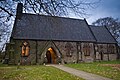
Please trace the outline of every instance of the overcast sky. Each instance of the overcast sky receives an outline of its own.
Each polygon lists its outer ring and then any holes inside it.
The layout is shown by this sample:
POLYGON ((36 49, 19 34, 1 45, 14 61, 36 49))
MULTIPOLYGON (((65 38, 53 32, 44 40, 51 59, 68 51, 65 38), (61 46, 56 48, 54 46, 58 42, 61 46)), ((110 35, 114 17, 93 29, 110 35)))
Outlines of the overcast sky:
POLYGON ((96 9, 89 10, 88 13, 89 13, 92 15, 87 18, 86 19, 90 25, 93 21, 95 21, 99 18, 109 17, 118 18, 120 19, 120 0, 101 0, 100 4, 99 5, 96 9))

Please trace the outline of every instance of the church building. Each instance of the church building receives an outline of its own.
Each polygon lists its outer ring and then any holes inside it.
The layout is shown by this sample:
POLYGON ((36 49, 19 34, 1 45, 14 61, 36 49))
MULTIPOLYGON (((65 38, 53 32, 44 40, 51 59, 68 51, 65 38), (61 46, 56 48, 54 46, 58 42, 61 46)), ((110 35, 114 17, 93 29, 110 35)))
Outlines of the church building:
POLYGON ((112 60, 116 60, 117 56, 117 43, 116 41, 109 31, 105 26, 101 27, 97 26, 93 26, 89 25, 85 19, 77 19, 62 17, 53 16, 41 15, 37 14, 23 13, 23 7, 21 3, 19 3, 17 7, 16 17, 15 19, 11 37, 10 38, 10 43, 7 44, 6 49, 6 54, 5 58, 9 58, 9 64, 17 64, 19 63, 24 65, 25 64, 31 65, 34 64, 45 64, 43 63, 50 64, 57 64, 62 63, 60 64, 74 63, 87 62, 100 61, 104 60, 105 61, 112 60))

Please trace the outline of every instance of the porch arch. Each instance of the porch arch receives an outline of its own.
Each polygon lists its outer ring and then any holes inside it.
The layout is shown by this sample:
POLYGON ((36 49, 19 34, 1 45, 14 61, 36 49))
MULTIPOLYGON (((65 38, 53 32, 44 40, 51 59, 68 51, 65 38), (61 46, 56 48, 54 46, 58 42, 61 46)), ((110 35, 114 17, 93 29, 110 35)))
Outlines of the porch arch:
POLYGON ((58 48, 55 43, 51 41, 44 49, 42 53, 41 54, 41 59, 43 63, 47 63, 54 64, 61 63, 62 61, 62 54, 61 54, 59 49, 58 51, 58 48), (53 53, 50 53, 48 49, 52 49, 53 53), (48 59, 48 57, 49 56, 51 56, 51 60, 48 59), (48 54, 48 56, 46 55, 48 54), (52 61, 52 59, 53 59, 53 60, 52 61))

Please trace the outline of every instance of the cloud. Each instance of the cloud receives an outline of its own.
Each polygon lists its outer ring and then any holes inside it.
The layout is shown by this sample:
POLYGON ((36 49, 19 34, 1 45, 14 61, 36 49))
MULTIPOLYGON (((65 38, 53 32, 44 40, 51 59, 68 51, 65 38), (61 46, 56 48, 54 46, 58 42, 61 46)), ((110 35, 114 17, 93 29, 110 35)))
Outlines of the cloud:
POLYGON ((90 24, 100 18, 107 17, 120 18, 120 1, 118 0, 102 0, 98 8, 91 10, 87 11, 91 14, 93 14, 87 18, 88 23, 90 24))

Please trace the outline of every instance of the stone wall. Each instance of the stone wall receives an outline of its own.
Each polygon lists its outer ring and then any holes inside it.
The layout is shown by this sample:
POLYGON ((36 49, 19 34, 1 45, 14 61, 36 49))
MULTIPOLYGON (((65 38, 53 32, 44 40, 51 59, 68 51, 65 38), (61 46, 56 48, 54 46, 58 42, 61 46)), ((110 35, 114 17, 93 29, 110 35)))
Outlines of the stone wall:
POLYGON ((96 49, 96 62, 98 60, 99 61, 104 60, 102 61, 115 60, 117 59, 117 48, 115 44, 97 44, 95 45, 96 49), (111 54, 111 49, 109 49, 109 45, 113 45, 115 47, 113 48, 114 52, 112 53, 111 54))
POLYGON ((62 59, 63 63, 73 63, 77 62, 77 49, 76 42, 55 42, 56 46, 58 46, 58 47, 62 54, 62 59), (67 56, 67 46, 65 45, 70 44, 71 44, 70 48, 71 46, 70 52, 67 56))
POLYGON ((84 54, 83 47, 85 43, 81 43, 81 47, 82 55, 83 59, 81 59, 85 62, 93 62, 94 60, 95 55, 94 54, 94 47, 93 43, 89 43, 90 47, 90 56, 85 56, 84 54))
MULTIPOLYGON (((24 62, 30 64, 36 64, 36 42, 34 41, 28 41, 28 42, 30 46, 30 54, 26 60, 26 62, 24 60, 23 65, 24 63, 24 62)), ((24 41, 25 40, 14 40, 15 44, 14 45, 14 49, 15 53, 14 51, 15 55, 15 64, 19 63, 17 62, 22 62, 21 60, 21 58, 22 60, 21 53, 22 48, 21 50, 22 44, 24 41)))
MULTIPOLYGON (((27 40, 28 44, 29 42, 30 50, 30 54, 29 56, 25 58, 26 57, 21 57, 22 43, 26 40, 12 40, 13 43, 14 41, 14 45, 12 46, 14 49, 14 58, 15 62, 13 63, 18 64, 20 62, 22 64, 43 64, 47 62, 46 53, 48 50, 48 48, 52 48, 54 49, 57 56, 56 55, 56 60, 57 62, 55 63, 69 63, 86 62, 92 62, 97 60, 101 60, 101 56, 99 50, 96 50, 97 45, 96 44, 94 48, 94 43, 77 42, 72 42, 56 41, 39 41, 27 40), (84 45, 87 44, 90 46, 90 55, 88 55, 86 56, 84 52, 84 45)), ((109 57, 109 60, 116 60, 117 55, 115 54, 103 54, 102 57, 103 55, 103 60, 108 60, 109 57)), ((103 52, 106 52, 106 49, 104 49, 105 51, 103 52)), ((103 45, 106 46, 106 44, 103 45)))

